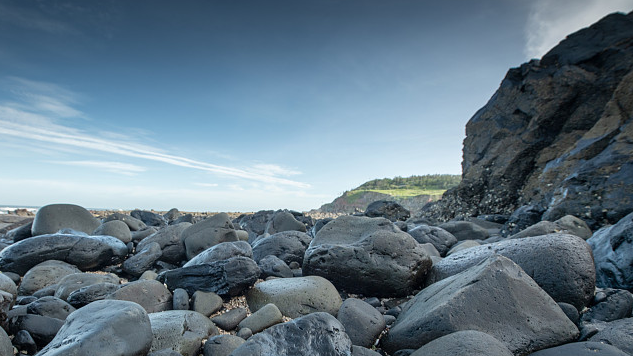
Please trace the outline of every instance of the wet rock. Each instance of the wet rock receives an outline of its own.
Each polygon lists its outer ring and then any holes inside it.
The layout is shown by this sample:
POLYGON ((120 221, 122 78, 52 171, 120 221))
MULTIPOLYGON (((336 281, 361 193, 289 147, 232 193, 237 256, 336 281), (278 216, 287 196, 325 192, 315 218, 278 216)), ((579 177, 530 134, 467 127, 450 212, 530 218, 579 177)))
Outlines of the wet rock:
POLYGON ((38 209, 32 227, 32 235, 35 236, 55 233, 62 229, 70 229, 90 234, 100 225, 100 222, 88 211, 82 207, 71 204, 51 204, 38 209))

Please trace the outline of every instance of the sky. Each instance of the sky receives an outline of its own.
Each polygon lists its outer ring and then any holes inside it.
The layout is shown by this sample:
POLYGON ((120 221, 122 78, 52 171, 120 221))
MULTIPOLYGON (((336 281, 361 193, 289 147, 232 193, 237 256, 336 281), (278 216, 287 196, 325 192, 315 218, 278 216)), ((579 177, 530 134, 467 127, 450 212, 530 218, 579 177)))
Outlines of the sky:
POLYGON ((256 211, 266 209, 311 210, 370 179, 429 174, 460 174, 465 123, 493 96, 508 69, 545 54, 565 36, 591 24, 613 11, 633 11, 633 0, 230 0, 103 0, 0 0, 0 205, 41 206, 54 203, 71 203, 90 208, 167 210, 174 207, 184 211, 256 211))

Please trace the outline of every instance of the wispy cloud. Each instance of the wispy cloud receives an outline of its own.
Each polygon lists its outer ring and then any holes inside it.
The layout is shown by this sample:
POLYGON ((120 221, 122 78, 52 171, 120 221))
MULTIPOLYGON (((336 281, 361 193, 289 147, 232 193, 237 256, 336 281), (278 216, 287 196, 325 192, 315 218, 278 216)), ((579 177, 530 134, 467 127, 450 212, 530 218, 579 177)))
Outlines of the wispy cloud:
POLYGON ((216 183, 194 183, 194 185, 204 187, 217 187, 220 185, 216 183))
POLYGON ((48 17, 36 7, 18 7, 0 3, 0 21, 8 23, 22 28, 41 31, 47 33, 59 35, 70 34, 76 34, 78 31, 66 23, 48 17))
POLYGON ((298 175, 302 174, 302 172, 277 165, 273 164, 254 164, 251 170, 258 172, 261 174, 273 176, 289 176, 298 175))
POLYGON ((110 172, 124 175, 133 176, 143 172, 147 170, 146 168, 137 165, 119 162, 101 161, 49 161, 52 163, 73 166, 83 167, 102 170, 110 172))
MULTIPOLYGON (((36 92, 30 95, 26 94, 22 96, 30 99, 33 105, 29 107, 20 102, 8 102, 0 103, 0 134, 55 145, 68 146, 126 157, 139 158, 163 163, 171 165, 205 171, 221 175, 240 178, 264 183, 277 184, 299 188, 310 188, 309 184, 277 176, 282 172, 286 174, 295 172, 273 165, 255 166, 251 169, 243 169, 219 165, 172 154, 166 154, 159 149, 148 145, 144 145, 121 139, 111 139, 95 136, 81 130, 56 123, 51 117, 51 113, 45 101, 38 101, 42 96, 56 98, 51 95, 45 95, 36 92)), ((72 115, 72 111, 64 110, 53 112, 61 117, 65 115, 72 115)), ((36 85, 31 85, 31 90, 35 91, 36 85)), ((46 87, 46 83, 42 83, 41 87, 46 87)))
POLYGON ((633 9, 633 0, 536 0, 529 14, 526 26, 526 43, 524 49, 525 55, 529 58, 540 58, 568 35, 590 25, 610 13, 618 11, 629 12, 633 9))

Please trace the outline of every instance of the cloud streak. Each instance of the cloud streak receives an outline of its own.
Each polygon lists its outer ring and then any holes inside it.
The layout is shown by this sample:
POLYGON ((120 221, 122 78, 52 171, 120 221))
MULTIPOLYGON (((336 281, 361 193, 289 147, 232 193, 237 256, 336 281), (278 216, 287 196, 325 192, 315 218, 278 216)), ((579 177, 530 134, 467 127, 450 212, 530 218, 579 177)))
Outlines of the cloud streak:
POLYGON ((93 169, 98 169, 110 172, 124 175, 133 176, 143 172, 147 170, 146 168, 137 165, 119 162, 99 161, 51 161, 51 163, 73 166, 85 167, 93 169))
POLYGON ((523 51, 528 58, 540 58, 568 35, 592 24, 608 14, 616 11, 627 12, 633 11, 633 0, 536 0, 528 16, 525 31, 526 43, 523 51))

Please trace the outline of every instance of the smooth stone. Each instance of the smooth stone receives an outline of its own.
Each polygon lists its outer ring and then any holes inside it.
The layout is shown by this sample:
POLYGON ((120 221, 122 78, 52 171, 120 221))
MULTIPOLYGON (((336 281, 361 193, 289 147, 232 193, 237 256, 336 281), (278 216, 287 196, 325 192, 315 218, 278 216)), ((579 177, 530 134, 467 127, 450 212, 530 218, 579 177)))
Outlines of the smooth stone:
POLYGON ((260 278, 265 279, 270 276, 274 277, 285 278, 292 278, 294 275, 292 271, 284 261, 273 255, 269 255, 261 259, 258 263, 261 273, 260 278))
POLYGON ((221 309, 223 305, 223 301, 221 297, 214 293, 210 292, 197 291, 192 295, 191 302, 192 306, 192 310, 200 313, 208 317, 221 309))
POLYGON ((132 241, 135 242, 140 242, 144 239, 159 231, 156 227, 145 227, 144 229, 137 231, 131 231, 132 241))
POLYGON ((579 237, 585 240, 589 239, 593 235, 592 231, 584 220, 572 215, 565 215, 554 222, 562 228, 570 232, 569 233, 579 237))
POLYGON ((256 282, 260 274, 259 266, 250 258, 239 256, 224 260, 211 263, 179 268, 160 273, 158 277, 159 281, 166 284, 169 289, 184 288, 190 295, 197 291, 213 292, 221 296, 236 296, 242 293, 256 282))
POLYGON ((243 319, 247 318, 247 309, 239 307, 230 310, 214 317, 210 319, 216 325, 223 330, 228 331, 235 329, 243 319))
POLYGON ((578 325, 580 320, 580 315, 577 309, 572 305, 567 303, 561 302, 557 303, 561 309, 570 320, 576 325, 578 325))
POLYGON ((100 224, 99 220, 94 217, 90 212, 81 206, 70 204, 52 204, 39 208, 35 216, 32 227, 32 235, 35 236, 49 234, 53 234, 64 228, 68 228, 88 234, 92 233, 100 224))
POLYGON ((140 220, 129 215, 124 214, 120 213, 114 213, 103 219, 103 223, 111 221, 121 221, 127 224, 131 231, 140 231, 148 227, 147 225, 140 220))
POLYGON ((3 291, 8 293, 12 295, 13 296, 13 300, 17 300, 18 294, 18 289, 14 281, 4 273, 0 273, 0 291, 3 291))
POLYGON ((252 311, 256 311, 263 307, 267 304, 272 303, 277 306, 283 315, 291 318, 295 318, 315 312, 326 312, 332 315, 336 315, 342 303, 341 297, 333 284, 326 279, 318 276, 309 276, 305 277, 301 277, 277 279, 270 280, 258 283, 249 290, 246 295, 248 305, 252 311))
POLYGON ((425 254, 429 256, 433 260, 434 257, 441 258, 439 251, 437 250, 433 244, 429 243, 423 243, 425 244, 420 244, 420 246, 423 250, 425 254))
POLYGON ((575 342, 531 353, 529 356, 567 356, 571 355, 576 356, 626 356, 630 355, 611 345, 599 342, 575 342))
POLYGON ((446 253, 446 257, 454 253, 465 250, 470 248, 479 246, 482 245, 478 242, 473 240, 463 240, 452 246, 450 250, 446 253))
POLYGON ((264 234, 272 235, 280 232, 287 231, 294 231, 307 232, 307 228, 302 222, 298 221, 292 213, 285 211, 280 210, 275 212, 267 223, 264 234))
POLYGON ((223 242, 239 241, 233 225, 229 217, 226 213, 220 213, 199 222, 188 227, 182 232, 181 237, 185 245, 187 259, 191 259, 201 252, 208 248, 223 242))
POLYGON ((381 356, 381 354, 377 352, 367 348, 355 345, 352 345, 351 350, 351 356, 381 356))
POLYGON ((15 334, 21 330, 27 330, 39 347, 43 347, 52 341, 64 323, 64 321, 56 318, 32 314, 25 315, 21 315, 11 318, 8 322, 8 330, 11 334, 15 334))
POLYGON ((583 313, 582 318, 583 322, 596 321, 600 321, 609 322, 630 317, 633 310, 633 294, 627 290, 617 289, 608 289, 608 290, 601 291, 606 295, 594 305, 590 307, 587 311, 583 313))
POLYGON ((236 337, 237 336, 245 340, 246 340, 252 336, 253 335, 253 331, 248 328, 242 328, 236 333, 236 337))
POLYGON ((9 231, 5 234, 4 238, 10 241, 16 242, 32 237, 32 221, 31 221, 23 225, 13 229, 9 231))
POLYGON ((14 301, 16 301, 15 305, 27 305, 39 299, 38 297, 32 296, 20 296, 14 301))
POLYGON ((171 349, 167 348, 165 349, 159 350, 148 353, 147 356, 182 356, 181 354, 171 349))
POLYGON ((106 283, 119 284, 119 279, 116 275, 112 274, 81 273, 75 273, 63 277, 58 283, 54 296, 63 300, 67 300, 70 294, 75 291, 87 286, 102 283, 106 283))
POLYGON ((155 313, 149 315, 153 337, 153 341, 151 345, 150 351, 154 351, 169 348, 179 353, 184 356, 196 356, 202 346, 202 340, 218 334, 219 332, 211 320, 201 314, 194 311, 174 310, 155 313))
POLYGON ((208 339, 205 344, 203 350, 203 356, 229 356, 231 353, 233 351, 246 341, 240 337, 232 335, 217 335, 208 339))
POLYGON ((133 276, 137 277, 141 275, 146 271, 150 269, 157 260, 162 256, 162 252, 159 244, 154 242, 153 243, 147 244, 142 250, 138 250, 136 254, 128 258, 122 265, 123 271, 133 276))
POLYGON ((600 342, 608 344, 618 348, 630 355, 633 354, 633 318, 627 318, 609 322, 605 324, 602 330, 600 330, 594 335, 590 337, 588 341, 600 342))
POLYGON ((74 307, 62 299, 51 296, 46 296, 35 301, 27 305, 27 314, 34 314, 56 318, 61 320, 65 320, 68 316, 68 315, 76 310, 74 307))
MULTIPOLYGON (((12 341, 13 345, 11 347, 11 340, 9 340, 9 344, 10 348, 6 346, 0 346, 0 355, 13 355, 13 346, 15 346, 19 351, 23 351, 27 354, 32 355, 36 353, 38 348, 36 343, 28 331, 24 330, 19 330, 15 335, 12 341)), ((4 333, 6 336, 6 332, 0 327, 0 334, 4 333)), ((0 335, 0 339, 2 338, 0 335)))
POLYGON ((447 231, 453 235, 458 241, 471 240, 485 240, 490 236, 487 229, 484 228, 475 223, 468 221, 449 221, 438 226, 447 231))
POLYGON ((168 222, 171 223, 182 215, 178 209, 176 208, 171 208, 167 213, 163 214, 163 218, 168 222))
POLYGON ((456 332, 437 338, 423 346, 411 354, 411 356, 432 356, 455 355, 484 356, 513 356, 513 353, 501 342, 489 334, 474 330, 465 330, 456 332))
POLYGON ((92 235, 105 235, 112 236, 120 240, 124 243, 128 243, 132 241, 131 231, 126 223, 122 221, 118 220, 114 220, 103 223, 92 232, 92 235))
POLYGON ((330 314, 322 312, 316 312, 290 321, 285 323, 272 326, 259 333, 252 336, 243 344, 232 352, 231 356, 284 355, 294 355, 315 356, 319 355, 340 356, 349 356, 351 352, 351 342, 339 321, 330 314))
POLYGON ((173 310, 189 310, 189 297, 188 293, 184 289, 178 288, 174 290, 173 295, 173 310))
POLYGON ((194 265, 206 264, 229 259, 233 257, 244 256, 242 257, 253 258, 253 253, 250 244, 244 241, 235 241, 233 242, 222 242, 207 249, 201 252, 186 263, 183 267, 196 266, 194 265))
POLYGON ((148 226, 153 226, 161 228, 167 225, 167 221, 162 215, 149 211, 137 210, 130 211, 130 216, 140 220, 148 226))
POLYGON ((171 225, 163 228, 142 239, 137 246, 137 251, 141 251, 152 243, 156 243, 159 245, 162 252, 160 260, 176 264, 186 259, 185 245, 181 237, 183 231, 191 225, 190 223, 178 223, 180 224, 171 225))
POLYGON ((271 303, 264 306, 243 320, 238 324, 238 329, 247 328, 251 330, 253 334, 255 334, 269 327, 282 322, 283 316, 279 309, 275 306, 277 305, 271 303))
POLYGON ((122 285, 106 282, 89 285, 81 288, 70 293, 66 301, 74 307, 76 308, 80 308, 94 301, 106 299, 107 296, 119 289, 122 285))
POLYGON ((368 205, 365 211, 364 215, 371 218, 380 217, 385 218, 393 222, 399 221, 403 221, 407 220, 411 216, 410 211, 394 201, 383 200, 379 200, 373 202, 368 205))
POLYGON ((10 356, 14 354, 13 351, 13 347, 11 339, 9 337, 4 329, 0 327, 0 355, 10 356))
POLYGON ((154 280, 156 279, 158 275, 155 271, 151 270, 148 270, 142 273, 139 279, 148 280, 154 280))
POLYGON ((353 298, 348 298, 342 304, 337 314, 337 318, 345 328, 345 330, 349 336, 353 345, 363 346, 368 348, 372 346, 386 326, 384 317, 374 307, 359 299, 353 298))
POLYGON ((172 295, 168 289, 161 283, 155 280, 139 280, 123 285, 115 291, 105 297, 107 299, 111 299, 128 301, 137 303, 145 309, 148 314, 165 311, 171 309, 172 305, 172 295))
POLYGON ((575 340, 579 333, 577 328, 567 317, 553 299, 534 282, 519 266, 509 259, 500 255, 493 255, 474 266, 462 272, 435 283, 424 289, 402 307, 402 311, 386 336, 382 340, 383 349, 390 353, 402 349, 419 348, 437 338, 458 331, 473 329, 489 334, 500 341, 515 354, 523 354, 558 345, 575 340))
POLYGON ((85 355, 98 356, 109 356, 113 355, 130 356, 137 356, 146 355, 150 349, 152 341, 152 330, 148 316, 144 309, 135 303, 125 301, 101 300, 92 303, 70 314, 63 326, 51 342, 36 355, 39 356, 81 356, 85 355))
POLYGON ((306 233, 298 231, 284 231, 258 239, 253 245, 253 259, 258 262, 263 258, 269 255, 273 255, 281 259, 287 264, 295 262, 300 266, 303 262, 305 252, 312 239, 306 233))

